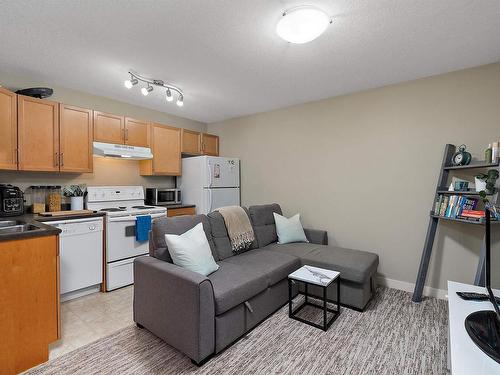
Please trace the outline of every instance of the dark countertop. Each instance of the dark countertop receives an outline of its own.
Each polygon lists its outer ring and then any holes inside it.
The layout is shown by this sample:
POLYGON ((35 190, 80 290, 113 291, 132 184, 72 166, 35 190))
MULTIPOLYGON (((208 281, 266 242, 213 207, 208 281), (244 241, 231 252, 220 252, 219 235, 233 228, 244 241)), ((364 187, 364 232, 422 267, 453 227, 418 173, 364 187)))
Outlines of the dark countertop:
POLYGON ((165 206, 167 209, 168 212, 168 209, 172 209, 187 208, 195 207, 195 205, 193 204, 180 204, 176 205, 171 205, 165 206))
POLYGON ((105 212, 94 212, 90 214, 75 215, 57 216, 41 216, 37 214, 28 214, 26 215, 31 215, 34 220, 41 222, 59 221, 64 220, 79 219, 84 218, 101 217, 105 216, 105 212))
POLYGON ((51 226, 35 220, 34 219, 32 214, 28 214, 24 215, 5 217, 1 217, 0 220, 14 220, 22 222, 24 224, 31 224, 39 229, 24 232, 8 233, 0 233, 0 241, 7 241, 30 238, 41 237, 46 236, 57 235, 62 231, 54 226, 51 226))
POLYGON ((0 220, 13 220, 36 226, 39 229, 23 232, 0 234, 0 241, 5 241, 39 237, 54 235, 58 235, 61 231, 61 230, 49 224, 44 224, 54 221, 77 219, 93 217, 101 217, 105 215, 105 213, 96 212, 96 213, 81 215, 72 215, 52 217, 44 217, 37 214, 27 214, 16 216, 4 217, 0 217, 0 220))

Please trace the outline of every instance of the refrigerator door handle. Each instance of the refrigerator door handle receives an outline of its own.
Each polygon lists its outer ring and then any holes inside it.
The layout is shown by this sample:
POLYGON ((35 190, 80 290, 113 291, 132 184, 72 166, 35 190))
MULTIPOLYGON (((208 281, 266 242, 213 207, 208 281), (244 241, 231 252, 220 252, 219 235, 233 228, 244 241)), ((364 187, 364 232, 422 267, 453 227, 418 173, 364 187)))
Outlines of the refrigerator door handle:
POLYGON ((212 171, 210 163, 207 163, 207 165, 209 176, 209 187, 212 187, 213 182, 212 177, 212 171))
POLYGON ((212 190, 210 189, 208 190, 209 194, 209 208, 208 212, 211 212, 212 210, 212 200, 213 202, 212 195, 212 190))

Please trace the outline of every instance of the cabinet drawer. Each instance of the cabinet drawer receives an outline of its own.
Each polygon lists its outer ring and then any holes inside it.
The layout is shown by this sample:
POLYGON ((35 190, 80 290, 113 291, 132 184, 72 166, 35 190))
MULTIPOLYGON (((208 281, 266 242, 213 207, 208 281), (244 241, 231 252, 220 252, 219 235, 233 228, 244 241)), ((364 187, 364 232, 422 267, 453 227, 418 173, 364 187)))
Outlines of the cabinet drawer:
POLYGON ((185 215, 195 215, 196 213, 196 208, 194 207, 184 207, 182 208, 167 208, 167 216, 170 217, 185 215))

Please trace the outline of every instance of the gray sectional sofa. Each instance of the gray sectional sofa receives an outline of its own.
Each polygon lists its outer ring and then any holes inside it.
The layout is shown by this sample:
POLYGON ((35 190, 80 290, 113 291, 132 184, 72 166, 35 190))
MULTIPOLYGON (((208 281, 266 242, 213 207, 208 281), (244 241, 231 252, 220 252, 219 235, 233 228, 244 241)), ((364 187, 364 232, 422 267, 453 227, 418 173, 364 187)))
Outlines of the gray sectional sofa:
MULTIPOLYGON (((150 236, 150 256, 136 259, 134 265, 134 321, 185 354, 198 364, 220 352, 285 304, 288 299, 287 275, 305 264, 341 271, 341 282, 340 291, 342 304, 363 311, 374 291, 374 280, 379 260, 375 253, 340 248, 327 245, 327 235, 325 231, 304 229, 309 242, 278 245, 273 213, 282 213, 279 204, 250 206, 247 210, 257 238, 249 250, 237 255, 233 254, 223 219, 220 213, 214 212, 207 215, 184 216, 154 219, 150 236), (213 255, 220 267, 216 272, 206 276, 184 269, 173 264, 166 246, 164 234, 181 234, 195 226, 202 221, 213 255)), ((329 288, 328 299, 336 300, 336 288, 329 288)), ((318 291, 309 289, 310 293, 320 295, 318 291)))

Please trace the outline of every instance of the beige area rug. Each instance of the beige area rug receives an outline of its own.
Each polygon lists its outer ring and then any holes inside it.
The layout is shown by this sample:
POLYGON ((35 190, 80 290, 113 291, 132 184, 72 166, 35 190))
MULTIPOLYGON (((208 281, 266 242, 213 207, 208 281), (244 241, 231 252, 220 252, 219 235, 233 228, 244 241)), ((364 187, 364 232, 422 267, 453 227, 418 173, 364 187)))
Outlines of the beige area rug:
POLYGON ((435 299, 428 299, 419 304, 411 303, 411 294, 393 289, 379 288, 376 295, 365 312, 361 313, 344 308, 341 315, 326 333, 318 329, 288 318, 286 306, 281 309, 236 343, 198 369, 188 358, 147 331, 132 326, 51 361, 27 373, 30 374, 255 374, 440 374, 446 374, 447 316, 447 302, 435 299))

